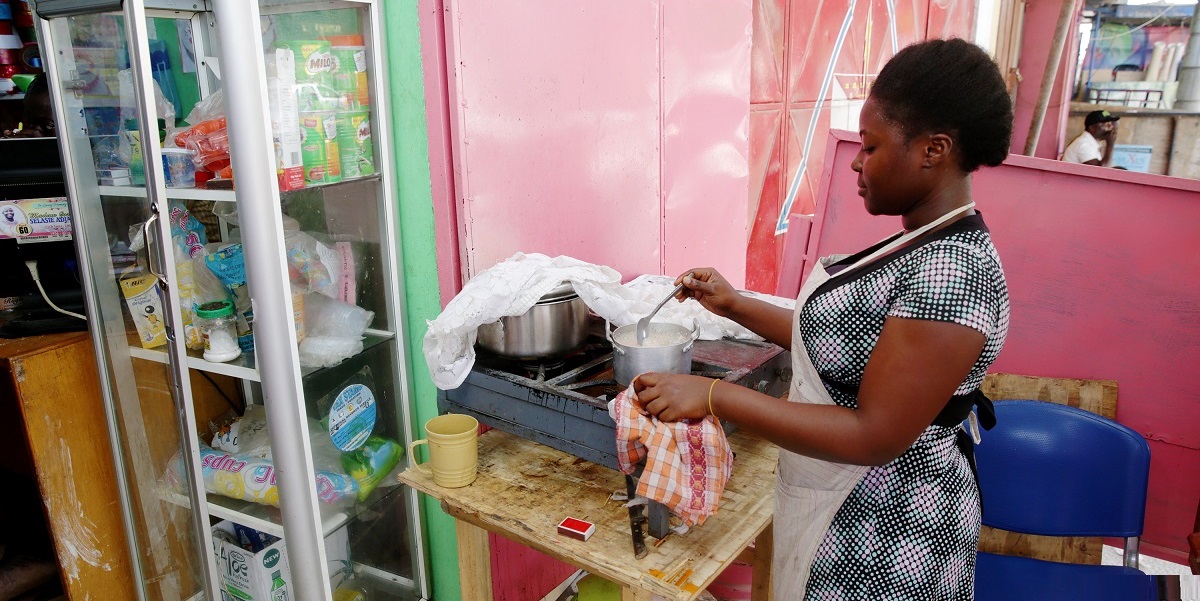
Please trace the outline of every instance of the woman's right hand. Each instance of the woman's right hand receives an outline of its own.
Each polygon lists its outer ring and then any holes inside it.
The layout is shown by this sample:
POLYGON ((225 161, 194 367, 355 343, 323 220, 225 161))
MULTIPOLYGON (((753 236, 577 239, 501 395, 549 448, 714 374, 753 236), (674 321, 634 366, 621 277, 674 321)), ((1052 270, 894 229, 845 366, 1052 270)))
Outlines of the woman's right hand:
POLYGON ((676 297, 682 302, 688 298, 694 298, 704 307, 711 312, 722 317, 731 317, 736 305, 743 297, 715 269, 706 267, 690 269, 675 280, 676 285, 681 283, 685 286, 676 297))

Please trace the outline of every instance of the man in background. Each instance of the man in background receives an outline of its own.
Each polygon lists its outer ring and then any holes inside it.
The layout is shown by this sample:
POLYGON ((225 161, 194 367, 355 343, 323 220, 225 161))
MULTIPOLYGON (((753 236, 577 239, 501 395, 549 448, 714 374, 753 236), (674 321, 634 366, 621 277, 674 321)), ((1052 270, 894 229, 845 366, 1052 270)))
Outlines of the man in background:
POLYGON ((23 115, 20 128, 13 130, 6 130, 2 132, 3 137, 52 137, 56 135, 56 130, 48 83, 44 73, 36 76, 27 89, 23 102, 23 115))
POLYGON ((1070 143, 1064 152, 1061 161, 1098 166, 1110 166, 1113 148, 1115 142, 1119 117, 1106 110, 1099 110, 1088 113, 1084 120, 1085 130, 1070 143))

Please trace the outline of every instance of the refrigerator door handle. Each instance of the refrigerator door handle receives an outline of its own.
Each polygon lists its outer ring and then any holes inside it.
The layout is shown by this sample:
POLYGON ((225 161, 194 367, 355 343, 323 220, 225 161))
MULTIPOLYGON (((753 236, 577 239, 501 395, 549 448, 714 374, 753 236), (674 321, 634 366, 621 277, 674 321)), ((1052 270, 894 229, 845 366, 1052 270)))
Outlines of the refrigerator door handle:
POLYGON ((166 285, 166 278, 159 267, 159 263, 156 259, 156 245, 151 245, 151 236, 150 234, 153 230, 153 226, 159 217, 156 207, 152 206, 149 218, 141 225, 142 231, 143 243, 147 253, 149 271, 156 279, 164 285, 166 285))

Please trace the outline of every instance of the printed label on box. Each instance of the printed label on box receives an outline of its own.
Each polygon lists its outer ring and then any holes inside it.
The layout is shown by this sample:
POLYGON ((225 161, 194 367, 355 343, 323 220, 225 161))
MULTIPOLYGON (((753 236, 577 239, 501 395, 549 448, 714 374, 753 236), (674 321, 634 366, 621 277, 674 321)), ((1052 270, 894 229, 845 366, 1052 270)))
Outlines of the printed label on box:
POLYGON ((283 540, 272 537, 275 541, 256 553, 237 545, 232 522, 224 521, 213 527, 213 545, 220 575, 222 601, 284 601, 291 598, 289 591, 291 576, 283 540), (224 536, 222 532, 234 536, 224 536))

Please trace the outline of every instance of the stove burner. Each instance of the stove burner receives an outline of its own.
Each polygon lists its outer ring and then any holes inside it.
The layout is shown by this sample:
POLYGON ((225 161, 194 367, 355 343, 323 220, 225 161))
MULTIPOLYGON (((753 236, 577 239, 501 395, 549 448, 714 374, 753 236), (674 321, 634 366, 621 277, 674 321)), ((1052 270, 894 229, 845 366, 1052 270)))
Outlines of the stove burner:
POLYGON ((554 373, 561 369, 565 363, 565 359, 551 362, 523 361, 519 361, 515 363, 518 373, 523 372, 529 374, 529 377, 537 381, 544 381, 547 373, 554 373))

